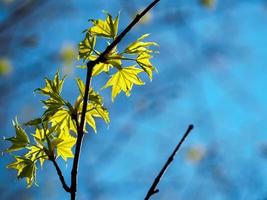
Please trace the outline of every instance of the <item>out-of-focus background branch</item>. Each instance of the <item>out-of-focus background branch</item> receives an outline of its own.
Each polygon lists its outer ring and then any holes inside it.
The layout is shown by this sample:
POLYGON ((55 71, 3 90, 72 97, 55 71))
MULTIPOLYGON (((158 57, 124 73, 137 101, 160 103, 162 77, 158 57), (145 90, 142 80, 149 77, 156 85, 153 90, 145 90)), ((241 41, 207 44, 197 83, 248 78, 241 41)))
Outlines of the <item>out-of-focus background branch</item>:
MULTIPOLYGON (((120 95, 115 103, 111 103, 109 91, 101 91, 110 110, 112 121, 108 128, 102 121, 98 121, 98 133, 89 132, 84 141, 80 169, 78 198, 82 200, 91 199, 101 200, 142 199, 170 150, 176 143, 177 133, 182 132, 189 123, 194 123, 196 133, 184 146, 160 184, 160 192, 155 199, 266 199, 267 195, 267 122, 267 81, 266 77, 267 67, 267 18, 266 1, 230 0, 183 0, 179 1, 163 1, 121 42, 122 47, 145 33, 151 33, 151 40, 160 44, 160 55, 155 55, 154 62, 159 72, 151 83, 147 80, 145 87, 134 89, 130 98, 120 95)), ((63 90, 64 96, 73 102, 78 90, 73 79, 76 75, 84 78, 84 71, 76 68, 77 44, 83 38, 82 31, 88 27, 88 19, 103 17, 102 10, 107 10, 115 15, 120 11, 120 25, 122 29, 150 0, 125 1, 121 0, 104 1, 82 0, 72 1, 0 0, 0 130, 1 136, 9 137, 14 134, 10 121, 17 115, 21 122, 39 116, 42 111, 39 96, 33 95, 33 90, 43 85, 43 77, 52 76, 59 67, 63 74, 68 74, 68 79, 63 90)), ((24 183, 15 180, 15 172, 5 169, 5 165, 12 160, 8 155, 0 158, 1 173, 0 190, 0 199, 18 199, 18 193, 21 199, 48 199, 52 200, 69 198, 62 189, 52 165, 48 161, 38 174, 39 187, 25 189, 24 183)), ((71 165, 59 162, 67 180, 71 165)), ((104 75, 93 80, 93 85, 97 88, 106 80, 104 75)), ((1 150, 7 145, 1 140, 1 150)))

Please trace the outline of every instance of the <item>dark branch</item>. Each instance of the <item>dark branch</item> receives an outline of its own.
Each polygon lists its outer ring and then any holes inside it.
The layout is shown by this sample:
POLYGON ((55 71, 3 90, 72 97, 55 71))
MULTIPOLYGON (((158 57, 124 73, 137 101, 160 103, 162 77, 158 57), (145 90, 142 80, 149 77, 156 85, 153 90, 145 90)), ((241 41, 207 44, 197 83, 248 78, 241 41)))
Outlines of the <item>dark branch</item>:
POLYGON ((74 200, 75 200, 77 187, 77 176, 78 166, 80 154, 84 132, 83 131, 85 120, 86 111, 87 107, 89 92, 90 85, 92 74, 92 67, 87 67, 87 72, 85 88, 85 92, 83 100, 83 103, 82 112, 80 124, 79 125, 78 120, 76 120, 78 132, 77 141, 76 145, 74 158, 72 170, 71 175, 71 199, 74 200))
POLYGON ((180 141, 179 142, 174 150, 168 159, 163 167, 160 171, 156 178, 154 179, 153 183, 148 191, 146 195, 145 200, 149 200, 153 195, 159 192, 159 189, 157 189, 157 185, 158 185, 163 175, 167 170, 169 166, 172 162, 173 161, 175 156, 177 152, 180 148, 181 144, 182 145, 186 138, 189 134, 193 128, 193 125, 189 125, 188 129, 187 130, 180 141))
POLYGON ((52 158, 49 158, 50 162, 51 160, 54 165, 56 169, 57 173, 59 177, 63 187, 66 192, 70 192, 71 190, 66 183, 63 175, 60 168, 59 167, 54 157, 50 157, 52 158))
POLYGON ((84 129, 86 111, 88 102, 89 91, 92 74, 93 67, 100 62, 104 62, 106 59, 106 55, 122 40, 125 36, 140 20, 145 14, 157 4, 160 0, 154 0, 151 4, 146 7, 141 13, 137 15, 131 23, 120 33, 110 45, 106 48, 104 52, 101 53, 97 59, 93 61, 89 61, 87 64, 87 71, 85 87, 85 93, 83 99, 83 104, 81 118, 80 123, 78 127, 78 133, 73 164, 71 175, 71 188, 70 186, 71 192, 70 190, 72 200, 75 200, 77 187, 77 175, 79 159, 80 155, 80 151, 84 134, 83 127, 84 129))

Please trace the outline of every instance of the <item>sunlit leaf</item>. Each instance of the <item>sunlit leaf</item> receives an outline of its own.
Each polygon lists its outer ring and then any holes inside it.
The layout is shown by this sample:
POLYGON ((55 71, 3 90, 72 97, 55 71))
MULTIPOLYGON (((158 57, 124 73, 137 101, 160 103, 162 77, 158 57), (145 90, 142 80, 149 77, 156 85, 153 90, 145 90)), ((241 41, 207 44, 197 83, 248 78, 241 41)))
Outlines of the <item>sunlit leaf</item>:
POLYGON ((119 70, 114 74, 111 77, 108 81, 104 86, 103 88, 112 87, 112 92, 111 97, 113 102, 115 98, 121 91, 125 92, 126 95, 129 96, 132 89, 133 84, 139 85, 143 85, 144 83, 138 76, 139 73, 143 72, 143 70, 135 67, 136 66, 128 66, 130 67, 121 68, 123 69, 119 70))
POLYGON ((60 138, 56 138, 52 140, 51 143, 51 148, 54 152, 54 150, 58 145, 60 143, 64 140, 60 138))
POLYGON ((72 148, 75 144, 76 142, 76 138, 73 137, 68 134, 67 134, 63 131, 62 131, 59 136, 58 138, 62 140, 60 141, 59 139, 56 145, 54 144, 56 146, 57 150, 57 154, 58 158, 60 155, 65 161, 69 158, 73 158, 74 156, 72 152, 72 148))
POLYGON ((138 55, 137 60, 136 60, 139 65, 148 75, 150 79, 151 81, 152 79, 153 73, 152 73, 155 69, 151 63, 150 60, 152 57, 150 54, 146 53, 142 53, 138 55))
POLYGON ((37 118, 32 120, 31 120, 25 123, 24 125, 29 126, 36 126, 42 123, 42 119, 41 118, 37 118))
POLYGON ((95 35, 100 37, 113 38, 113 40, 116 36, 118 31, 118 25, 119 19, 118 15, 114 20, 110 14, 106 13, 107 16, 105 20, 100 19, 96 20, 90 20, 93 24, 93 25, 88 31, 91 35, 95 35))
POLYGON ((60 94, 62 89, 65 77, 64 76, 61 80, 59 77, 59 72, 57 72, 53 80, 51 80, 47 78, 45 80, 46 84, 44 88, 39 88, 34 91, 36 91, 41 94, 50 97, 47 99, 42 101, 44 104, 46 109, 42 117, 43 120, 46 121, 65 106, 70 107, 71 105, 62 98, 60 94))
POLYGON ((11 152, 20 150, 24 148, 28 145, 30 141, 25 131, 19 124, 16 119, 14 122, 13 120, 13 125, 15 129, 16 133, 16 135, 15 137, 7 138, 5 139, 12 143, 12 146, 10 147, 5 151, 10 152, 11 152))
MULTIPOLYGON (((86 121, 94 130, 96 133, 96 128, 95 117, 100 118, 101 118, 107 123, 109 123, 110 122, 108 110, 103 106, 103 98, 98 94, 100 93, 95 92, 92 87, 90 87, 89 94, 89 101, 87 106, 86 119, 85 118, 86 121)), ((85 86, 82 80, 78 79, 76 80, 79 87, 80 93, 82 95, 84 95, 85 86)), ((76 106, 75 107, 79 106, 79 112, 81 115, 82 109, 82 99, 83 98, 79 97, 76 102, 76 106)))
POLYGON ((89 103, 87 107, 86 117, 86 121, 93 129, 96 133, 96 125, 94 117, 95 118, 101 118, 108 124, 110 121, 109 114, 108 110, 104 107, 98 104, 90 103, 89 103))
POLYGON ((65 77, 64 77, 61 79, 59 78, 60 74, 59 76, 59 70, 55 75, 53 80, 46 78, 45 80, 46 84, 44 88, 39 88, 35 90, 41 94, 48 96, 50 96, 54 94, 54 93, 59 94, 60 94, 64 83, 65 77))
POLYGON ((81 79, 80 78, 76 78, 76 82, 78 86, 81 96, 83 97, 85 92, 85 85, 81 79))
POLYGON ((36 167, 35 162, 30 159, 24 157, 20 157, 18 156, 14 158, 16 159, 16 161, 8 165, 7 164, 7 168, 9 168, 14 169, 18 171, 17 176, 19 178, 26 178, 27 186, 27 187, 31 187, 32 183, 35 182, 36 176, 36 167))
POLYGON ((79 47, 79 59, 88 60, 90 56, 94 49, 96 41, 96 37, 94 36, 92 36, 88 34, 86 34, 86 36, 82 42, 80 42, 79 47))
POLYGON ((25 157, 29 158, 33 161, 39 160, 41 165, 42 166, 44 162, 44 161, 48 159, 48 155, 47 157, 45 150, 41 147, 35 146, 30 146, 32 147, 28 147, 29 151, 25 156, 25 157))
MULTIPOLYGON (((106 55, 106 61, 102 62, 101 62, 95 65, 93 69, 92 76, 95 76, 103 72, 108 73, 111 68, 114 67, 121 68, 122 64, 121 58, 122 60, 122 55, 118 54, 117 49, 118 48, 114 48, 113 50, 108 53, 108 55, 106 55)), ((99 56, 93 55, 91 57, 90 55, 90 60, 95 60, 99 56)))
POLYGON ((74 120, 72 119, 71 112, 66 109, 60 109, 62 110, 58 110, 54 115, 49 118, 49 120, 52 124, 52 126, 54 126, 58 125, 58 126, 60 129, 69 130, 67 131, 71 130, 75 132, 76 134, 76 126, 74 120))
POLYGON ((88 105, 87 110, 88 110, 87 114, 89 114, 95 117, 102 118, 107 124, 110 123, 109 113, 105 107, 99 105, 89 104, 88 105))
MULTIPOLYGON (((97 104, 102 105, 103 103, 103 99, 100 95, 100 94, 94 91, 92 87, 90 87, 89 92, 89 101, 95 103, 93 104, 97 104)), ((76 81, 79 88, 79 90, 82 98, 84 96, 85 86, 84 82, 81 79, 77 78, 76 81)), ((78 100, 81 101, 81 99, 78 100)))
POLYGON ((150 34, 146 34, 144 35, 139 38, 134 42, 127 46, 127 47, 124 51, 124 53, 131 54, 140 54, 145 52, 146 53, 152 53, 153 51, 148 48, 151 46, 158 46, 158 44, 154 42, 143 42, 142 40, 148 37, 149 35, 150 34))
POLYGON ((45 145, 46 141, 46 137, 45 133, 43 129, 36 128, 35 130, 35 134, 32 134, 33 137, 35 142, 36 142, 37 146, 42 147, 40 148, 44 148, 46 147, 45 145))

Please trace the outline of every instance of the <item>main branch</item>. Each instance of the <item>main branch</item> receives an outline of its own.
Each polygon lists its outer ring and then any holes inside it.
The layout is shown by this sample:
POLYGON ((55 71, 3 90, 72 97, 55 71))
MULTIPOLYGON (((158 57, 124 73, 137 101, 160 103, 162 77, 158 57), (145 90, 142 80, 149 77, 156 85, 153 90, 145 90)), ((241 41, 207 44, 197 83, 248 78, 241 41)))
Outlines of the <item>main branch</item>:
POLYGON ((108 55, 116 45, 120 43, 120 42, 125 36, 140 20, 145 14, 157 4, 160 0, 155 0, 145 8, 140 14, 136 15, 136 16, 133 20, 116 38, 99 56, 96 60, 87 62, 87 71, 85 89, 85 93, 83 99, 83 104, 80 122, 78 128, 77 142, 76 144, 75 153, 74 157, 72 170, 71 175, 71 185, 70 190, 71 196, 71 200, 75 200, 76 196, 77 186, 77 176, 78 166, 80 154, 81 147, 84 134, 84 130, 85 120, 86 110, 88 102, 89 93, 90 85, 92 74, 93 67, 100 62, 104 62, 106 59, 106 55, 108 55))
POLYGON ((162 168, 157 176, 154 180, 151 186, 146 195, 145 200, 149 200, 151 197, 153 195, 159 192, 159 189, 157 189, 157 185, 158 185, 163 175, 167 170, 169 166, 172 162, 173 161, 175 156, 177 152, 180 148, 181 144, 182 145, 186 138, 189 134, 193 128, 193 125, 189 125, 188 129, 187 130, 181 139, 172 153, 168 159, 165 164, 162 168))

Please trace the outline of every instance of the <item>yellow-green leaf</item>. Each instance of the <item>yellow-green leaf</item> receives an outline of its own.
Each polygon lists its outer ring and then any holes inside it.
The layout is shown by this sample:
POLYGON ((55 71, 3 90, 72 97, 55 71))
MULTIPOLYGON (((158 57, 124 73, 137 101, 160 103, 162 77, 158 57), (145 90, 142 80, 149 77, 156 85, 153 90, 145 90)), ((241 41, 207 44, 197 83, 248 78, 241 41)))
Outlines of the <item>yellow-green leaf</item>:
POLYGON ((148 48, 151 46, 158 46, 158 44, 154 42, 143 42, 142 40, 148 37, 149 35, 150 34, 146 34, 144 35, 139 38, 134 42, 127 46, 127 47, 124 51, 124 53, 131 54, 140 54, 145 52, 148 53, 152 53, 153 51, 148 48))
POLYGON ((95 35, 100 37, 113 38, 113 40, 116 36, 118 31, 118 25, 119 19, 118 15, 114 20, 111 15, 107 13, 107 16, 105 20, 100 19, 96 20, 90 20, 93 24, 93 25, 88 31, 91 35, 95 35))
POLYGON ((86 34, 86 36, 82 42, 80 42, 79 47, 79 59, 88 60, 90 56, 94 49, 96 41, 96 37, 94 36, 89 35, 91 34, 86 34))
POLYGON ((24 156, 28 158, 29 158, 33 161, 35 161, 39 159, 41 166, 43 165, 44 161, 48 159, 48 155, 47 157, 46 153, 42 147, 34 146, 32 146, 28 148, 29 150, 29 152, 24 156))
POLYGON ((96 124, 94 119, 92 115, 88 112, 86 114, 86 118, 85 119, 86 121, 89 125, 90 126, 93 128, 94 132, 97 132, 96 128, 96 124))
MULTIPOLYGON (((122 64, 121 58, 122 60, 122 55, 118 54, 117 49, 118 48, 114 48, 113 50, 108 53, 108 55, 106 55, 106 60, 105 62, 101 62, 95 65, 93 69, 92 76, 95 76, 103 72, 108 73, 111 68, 114 67, 121 68, 122 64)), ((98 56, 94 55, 91 55, 90 58, 90 60, 94 60, 97 59, 98 56)))
POLYGON ((13 125, 15 129, 16 135, 15 137, 7 138, 5 139, 12 143, 12 146, 10 147, 5 151, 10 152, 11 152, 20 150, 24 148, 28 145, 30 141, 25 131, 19 124, 16 119, 14 122, 13 120, 13 125))
POLYGON ((112 87, 112 92, 111 97, 113 102, 115 98, 121 91, 125 92, 126 95, 129 96, 132 89, 133 84, 139 85, 143 85, 144 83, 138 76, 139 73, 143 72, 143 70, 135 67, 136 66, 128 66, 130 67, 121 68, 123 69, 119 70, 114 74, 111 77, 108 81, 104 86, 103 88, 112 87))
POLYGON ((107 124, 110 123, 109 113, 107 109, 104 107, 100 105, 88 104, 87 110, 89 110, 87 114, 89 114, 95 117, 102 118, 107 124))
POLYGON ((40 92, 39 93, 49 97, 47 100, 41 101, 44 103, 46 110, 41 118, 45 121, 55 114, 58 110, 59 110, 64 106, 68 106, 70 105, 66 102, 64 100, 60 95, 63 85, 65 77, 64 76, 61 80, 59 77, 59 72, 57 72, 53 80, 51 80, 47 78, 45 80, 46 84, 44 88, 39 88, 34 91, 40 92))
POLYGON ((150 60, 152 57, 150 54, 146 53, 142 53, 138 55, 137 60, 136 60, 139 65, 148 75, 150 79, 151 81, 152 79, 153 74, 152 73, 155 69, 151 63, 150 60))
MULTIPOLYGON (((101 118, 107 123, 111 122, 110 121, 109 117, 109 113, 107 109, 103 106, 103 98, 96 92, 91 88, 90 87, 89 96, 89 101, 87 106, 86 117, 85 119, 88 124, 92 127, 95 132, 96 132, 96 125, 94 117, 95 118, 101 118)), ((76 108, 78 105, 79 114, 81 114, 82 110, 82 104, 80 100, 81 98, 81 96, 80 95, 76 102, 76 108)))
POLYGON ((26 178, 27 186, 28 187, 30 187, 35 180, 36 178, 36 167, 35 162, 30 159, 24 157, 20 157, 18 156, 14 158, 16 159, 16 161, 8 165, 7 164, 7 168, 14 169, 18 171, 17 176, 19 178, 26 178))
POLYGON ((102 118, 107 124, 110 123, 109 113, 107 109, 101 105, 100 104, 90 103, 89 103, 87 107, 86 120, 87 123, 92 127, 95 132, 97 132, 96 129, 96 125, 94 117, 95 118, 102 118))
POLYGON ((81 96, 83 97, 85 92, 85 85, 83 81, 79 78, 77 78, 76 81, 77 85, 78 85, 81 96))
POLYGON ((58 157, 61 156, 65 161, 69 158, 73 158, 74 156, 72 152, 72 148, 75 144, 77 139, 68 134, 63 131, 62 131, 59 136, 58 138, 62 140, 56 144, 57 151, 57 155, 58 157))
POLYGON ((15 169, 18 170, 18 175, 19 175, 25 166, 25 159, 22 157, 17 156, 16 158, 15 156, 16 161, 13 162, 8 165, 7 164, 7 168, 11 169, 15 169))
POLYGON ((41 118, 37 118, 32 120, 31 120, 25 123, 24 125, 29 126, 36 126, 42 123, 42 119, 41 118))
MULTIPOLYGON (((89 92, 89 101, 92 103, 102 105, 103 103, 103 98, 98 94, 100 93, 95 92, 92 87, 90 87, 89 92)), ((83 99, 81 97, 85 96, 84 95, 85 89, 85 85, 83 81, 81 79, 77 78, 76 81, 79 88, 80 94, 80 95, 77 100, 75 106, 76 108, 81 105, 81 103, 83 99)))
POLYGON ((44 88, 39 88, 35 90, 39 92, 39 93, 44 95, 51 96, 51 94, 56 93, 56 94, 60 94, 64 83, 65 77, 65 76, 61 79, 59 78, 60 74, 59 76, 59 71, 57 71, 57 73, 55 75, 53 80, 46 78, 45 80, 46 84, 44 88))
MULTIPOLYGON (((107 123, 109 123, 110 122, 108 110, 103 106, 103 98, 98 94, 100 93, 95 92, 92 87, 90 87, 89 94, 89 101, 87 106, 86 117, 85 119, 86 121, 94 130, 96 133, 96 128, 95 117, 101 118, 107 123)), ((81 94, 76 101, 75 106, 78 110, 78 113, 81 114, 82 110, 82 97, 84 94, 85 86, 83 82, 83 81, 78 78, 77 80, 76 80, 79 87, 80 93, 81 94)))
POLYGON ((92 87, 90 87, 89 94, 89 102, 95 105, 103 106, 103 98, 98 92, 94 91, 92 87))
POLYGON ((58 126, 59 128, 59 129, 67 131, 71 130, 75 132, 75 133, 77 132, 75 123, 71 116, 71 112, 68 110, 63 108, 59 110, 53 115, 53 116, 49 118, 49 120, 52 124, 52 126, 58 126))

